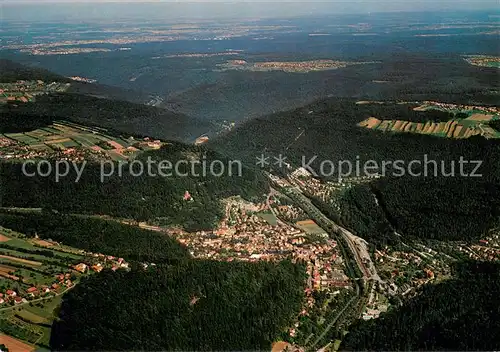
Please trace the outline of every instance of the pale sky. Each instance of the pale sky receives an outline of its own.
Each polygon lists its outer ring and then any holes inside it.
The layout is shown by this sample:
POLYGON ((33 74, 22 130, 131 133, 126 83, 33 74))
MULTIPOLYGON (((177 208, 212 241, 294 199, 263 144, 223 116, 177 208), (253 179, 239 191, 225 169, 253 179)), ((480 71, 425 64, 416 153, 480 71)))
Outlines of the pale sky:
POLYGON ((0 0, 0 20, 22 20, 63 18, 70 19, 78 18, 82 20, 93 18, 125 18, 141 16, 146 18, 185 17, 201 18, 232 17, 281 17, 324 14, 361 13, 390 12, 480 10, 500 10, 499 0, 330 0, 316 1, 294 0, 275 0, 271 1, 255 0, 106 0, 0 0), (62 3, 44 7, 43 4, 62 3), (23 6, 22 11, 18 6, 23 6))
POLYGON ((78 0, 0 0, 0 4, 10 4, 29 3, 33 4, 54 3, 129 3, 133 2, 138 3, 207 3, 215 2, 221 3, 269 3, 274 2, 283 3, 290 2, 303 4, 305 6, 312 3, 321 3, 341 6, 349 4, 354 2, 360 5, 372 6, 377 4, 387 6, 395 6, 399 8, 403 7, 409 9, 426 6, 448 8, 453 5, 457 7, 485 9, 483 8, 494 9, 500 9, 499 0, 408 0, 322 0, 318 1, 290 0, 275 0, 271 1, 261 0, 84 0, 86 1, 78 0))

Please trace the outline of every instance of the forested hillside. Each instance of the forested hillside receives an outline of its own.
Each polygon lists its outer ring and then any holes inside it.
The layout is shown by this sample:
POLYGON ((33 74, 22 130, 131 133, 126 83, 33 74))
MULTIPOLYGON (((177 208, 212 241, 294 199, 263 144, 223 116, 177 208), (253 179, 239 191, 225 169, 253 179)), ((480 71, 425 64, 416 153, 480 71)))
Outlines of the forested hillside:
POLYGON ((500 338, 500 306, 497 299, 500 294, 500 264, 493 263, 468 262, 459 264, 455 269, 457 276, 449 281, 440 284, 424 286, 422 294, 418 296, 400 308, 385 313, 379 319, 367 321, 360 321, 351 327, 349 333, 343 341, 341 350, 354 351, 384 351, 421 350, 432 351, 436 350, 475 351, 498 350, 500 338))
POLYGON ((50 239, 71 246, 93 252, 120 257, 130 260, 150 262, 170 262, 184 259, 189 257, 188 251, 175 240, 161 233, 149 231, 112 221, 76 215, 57 214, 52 212, 44 213, 29 212, 23 213, 0 211, 0 226, 14 230, 34 237, 36 235, 44 239, 50 239))
POLYGON ((112 99, 129 101, 135 103, 141 104, 148 100, 148 95, 144 93, 96 83, 91 84, 83 82, 75 81, 42 68, 24 65, 5 59, 0 59, 0 82, 5 83, 10 83, 22 80, 26 81, 41 80, 47 83, 52 82, 71 83, 68 92, 99 97, 107 99, 112 99))
POLYGON ((16 133, 27 132, 32 131, 36 129, 46 127, 51 124, 55 119, 51 116, 43 116, 27 114, 13 113, 12 114, 5 111, 0 108, 0 118, 1 122, 0 127, 0 133, 16 133))
POLYGON ((144 166, 143 176, 135 177, 138 169, 132 170, 128 167, 123 167, 121 176, 116 165, 112 176, 101 179, 101 164, 86 164, 80 180, 74 170, 59 182, 53 177, 36 176, 32 177, 24 176, 21 163, 2 163, 0 170, 0 182, 9 187, 0 187, 0 205, 4 207, 17 207, 54 209, 64 213, 99 214, 150 222, 160 225, 180 225, 189 230, 209 229, 213 228, 222 215, 221 199, 235 195, 240 195, 248 199, 253 199, 261 197, 268 192, 268 185, 263 176, 249 169, 241 168, 241 176, 239 166, 205 148, 185 145, 178 143, 172 143, 165 146, 160 150, 143 153, 140 157, 144 166), (172 169, 171 176, 163 177, 159 174, 158 165, 163 159, 175 165, 180 160, 196 160, 200 161, 205 160, 208 166, 215 160, 221 160, 225 169, 222 176, 212 175, 209 168, 204 176, 202 166, 195 167, 195 174, 190 163, 179 164, 179 175, 172 169), (150 177, 146 164, 149 157, 155 162, 152 166, 152 172, 150 177), (188 202, 184 197, 186 190, 190 193, 193 200, 188 202))
POLYGON ((192 260, 182 262, 174 266, 159 265, 146 271, 139 269, 128 272, 115 272, 107 271, 87 279, 65 296, 60 313, 60 321, 54 323, 51 344, 54 350, 241 350, 270 350, 271 345, 289 324, 300 308, 305 280, 304 268, 287 261, 278 264, 263 262, 255 263, 203 261, 192 260))
POLYGON ((55 81, 58 82, 63 82, 68 83, 72 81, 70 79, 51 72, 45 69, 25 66, 21 64, 8 60, 4 59, 0 59, 0 82, 15 82, 21 80, 41 80, 49 82, 55 81))
POLYGON ((92 96, 68 93, 60 93, 43 96, 38 96, 36 102, 13 106, 7 105, 0 107, 1 115, 14 116, 39 116, 43 118, 64 119, 88 125, 93 125, 114 130, 132 135, 141 135, 164 139, 192 142, 202 134, 211 132, 213 127, 208 121, 200 120, 159 108, 117 100, 102 99, 92 96))

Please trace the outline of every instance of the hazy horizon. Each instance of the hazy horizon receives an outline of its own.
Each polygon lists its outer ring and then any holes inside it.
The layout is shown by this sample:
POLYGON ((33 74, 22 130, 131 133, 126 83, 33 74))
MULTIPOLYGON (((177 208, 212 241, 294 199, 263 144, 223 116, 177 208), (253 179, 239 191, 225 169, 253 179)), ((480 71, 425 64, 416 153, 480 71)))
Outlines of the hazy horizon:
POLYGON ((209 0, 187 1, 165 1, 137 0, 133 1, 113 0, 94 0, 83 2, 76 0, 18 0, 14 2, 10 0, 0 1, 2 7, 1 20, 50 20, 61 19, 65 20, 114 19, 130 18, 147 19, 204 18, 208 19, 225 18, 266 18, 293 17, 313 15, 388 13, 393 12, 418 12, 471 11, 475 10, 486 11, 497 11, 499 7, 496 1, 484 0, 475 2, 467 1, 441 1, 421 0, 409 3, 405 0, 388 0, 384 1, 370 0, 358 0, 346 1, 342 0, 309 2, 299 1, 236 1, 230 2, 209 0), (19 11, 20 5, 24 10, 19 11))

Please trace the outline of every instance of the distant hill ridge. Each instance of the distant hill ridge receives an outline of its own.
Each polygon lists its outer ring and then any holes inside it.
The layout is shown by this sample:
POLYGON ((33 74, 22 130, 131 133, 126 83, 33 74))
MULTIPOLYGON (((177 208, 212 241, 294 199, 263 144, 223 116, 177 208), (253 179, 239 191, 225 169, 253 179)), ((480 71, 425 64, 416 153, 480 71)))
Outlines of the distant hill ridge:
POLYGON ((38 116, 42 118, 71 120, 76 122, 108 128, 121 132, 137 135, 145 135, 157 138, 193 143, 201 134, 210 134, 214 131, 214 127, 210 122, 167 110, 141 104, 147 99, 145 94, 102 85, 78 82, 43 69, 29 67, 7 60, 0 60, 0 82, 9 83, 23 80, 27 81, 40 80, 47 82, 59 82, 72 83, 67 92, 47 95, 37 97, 36 102, 21 104, 0 106, 0 115, 6 115, 12 118, 30 116, 38 116))

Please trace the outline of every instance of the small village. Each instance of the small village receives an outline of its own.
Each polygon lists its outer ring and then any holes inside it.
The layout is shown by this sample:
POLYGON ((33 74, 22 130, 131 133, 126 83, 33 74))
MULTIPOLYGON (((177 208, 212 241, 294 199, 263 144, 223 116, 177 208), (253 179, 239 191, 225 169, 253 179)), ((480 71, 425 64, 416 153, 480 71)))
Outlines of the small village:
MULTIPOLYGON (((306 218, 301 210, 291 205, 281 204, 280 199, 273 196, 267 203, 253 204, 237 198, 226 200, 226 215, 217 230, 210 232, 201 231, 196 233, 179 233, 175 235, 178 240, 188 248, 194 257, 214 260, 229 261, 237 260, 250 262, 263 260, 276 261, 287 259, 305 264, 307 275, 307 283, 305 289, 306 300, 299 316, 308 315, 310 310, 315 306, 314 292, 321 292, 325 294, 334 296, 342 290, 352 291, 353 287, 351 282, 345 273, 345 263, 339 252, 336 242, 328 237, 328 235, 311 220, 296 220, 306 218), (281 217, 297 222, 293 225, 280 219, 281 217), (274 216, 274 211, 278 213, 280 218, 274 216)), ((298 323, 289 329, 289 335, 293 338, 301 327, 298 323)))
POLYGON ((33 81, 26 81, 22 80, 14 83, 0 83, 0 104, 5 103, 13 103, 17 102, 21 103, 36 102, 36 96, 54 93, 62 93, 67 91, 70 86, 70 83, 65 83, 55 82, 47 83, 41 80, 33 81))
POLYGON ((67 121, 56 121, 50 125, 29 132, 0 134, 0 159, 25 160, 48 159, 73 161, 74 162, 111 160, 124 161, 131 159, 143 151, 157 150, 168 143, 147 137, 142 138, 110 136, 102 131, 67 121))
POLYGON ((61 295, 76 285, 83 276, 94 273, 98 273, 106 268, 115 271, 119 269, 128 270, 130 264, 123 259, 100 253, 94 253, 63 246, 57 242, 50 240, 42 240, 37 237, 30 239, 7 229, 0 228, 0 242, 7 250, 0 251, 0 309, 37 300, 41 300, 61 295), (54 253, 52 258, 66 258, 66 263, 45 260, 39 255, 26 256, 23 251, 27 249, 32 250, 44 250, 46 254, 50 251, 54 253), (53 272, 54 268, 58 268, 60 272, 49 276, 49 272, 53 272), (14 251, 9 248, 19 247, 19 252, 14 251), (76 261, 78 264, 69 264, 76 261), (24 266, 19 266, 20 262, 24 266))
POLYGON ((471 259, 475 260, 490 261, 500 261, 500 229, 494 229, 485 237, 474 244, 458 244, 458 251, 459 251, 471 259))
POLYGON ((446 103, 434 101, 424 101, 420 107, 415 109, 423 110, 428 109, 438 109, 448 111, 459 111, 457 112, 466 111, 464 112, 476 111, 493 114, 500 114, 500 108, 495 106, 488 106, 470 105, 458 104, 446 103))

